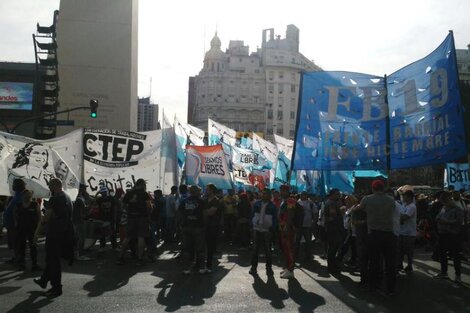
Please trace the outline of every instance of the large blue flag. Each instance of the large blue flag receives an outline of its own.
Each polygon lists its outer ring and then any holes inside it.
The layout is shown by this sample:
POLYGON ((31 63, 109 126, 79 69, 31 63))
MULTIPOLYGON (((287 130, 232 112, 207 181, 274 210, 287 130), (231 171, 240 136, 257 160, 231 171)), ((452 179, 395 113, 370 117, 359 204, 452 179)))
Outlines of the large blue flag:
POLYGON ((311 169, 334 170, 385 169, 387 164, 386 147, 387 140, 386 119, 387 114, 385 85, 383 78, 360 73, 340 72, 313 72, 303 74, 301 101, 295 146, 293 169, 311 169))
POLYGON ((465 140, 462 106, 458 86, 458 77, 456 65, 454 41, 451 32, 442 44, 428 56, 405 67, 390 75, 387 80, 390 121, 391 168, 407 168, 448 162, 465 156, 467 151, 465 140))
POLYGON ((459 90, 453 37, 451 32, 443 43, 428 56, 407 66, 391 75, 387 79, 366 74, 343 72, 313 72, 303 74, 302 89, 295 142, 293 169, 342 170, 377 170, 416 167, 448 162, 465 156, 467 152, 459 90))

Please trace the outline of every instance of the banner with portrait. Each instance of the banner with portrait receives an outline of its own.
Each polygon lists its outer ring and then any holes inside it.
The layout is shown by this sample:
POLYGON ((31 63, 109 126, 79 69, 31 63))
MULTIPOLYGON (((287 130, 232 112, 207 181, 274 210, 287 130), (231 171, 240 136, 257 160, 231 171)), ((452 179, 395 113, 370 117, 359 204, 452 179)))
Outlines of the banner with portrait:
POLYGON ((52 178, 57 178, 62 181, 63 189, 73 200, 77 196, 82 167, 82 131, 78 130, 64 136, 50 140, 41 141, 26 137, 0 132, 0 195, 12 195, 11 185, 16 178, 22 179, 26 183, 26 188, 32 191, 35 198, 50 198, 50 193, 48 185, 52 178))
POLYGON ((160 173, 163 169, 161 165, 162 131, 158 130, 140 133, 121 130, 99 129, 84 129, 83 142, 84 177, 89 193, 94 194, 99 191, 100 186, 106 186, 110 192, 114 192, 118 189, 127 190, 132 188, 138 179, 144 179, 147 184, 147 190, 152 191, 158 189, 162 189, 162 182, 160 173))

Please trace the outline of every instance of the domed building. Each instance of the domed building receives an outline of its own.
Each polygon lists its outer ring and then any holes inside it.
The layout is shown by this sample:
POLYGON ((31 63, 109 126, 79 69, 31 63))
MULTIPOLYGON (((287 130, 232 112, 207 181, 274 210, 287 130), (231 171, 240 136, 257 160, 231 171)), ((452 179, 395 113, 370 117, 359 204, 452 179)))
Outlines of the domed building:
POLYGON ((251 53, 243 41, 231 40, 225 52, 221 49, 222 43, 216 32, 210 43, 210 48, 205 54, 202 68, 197 76, 189 78, 188 123, 207 131, 207 119, 209 118, 239 132, 256 132, 271 140, 274 133, 290 139, 294 137, 299 85, 300 78, 298 74, 300 70, 319 70, 321 69, 298 52, 299 42, 299 30, 293 25, 288 25, 285 40, 278 36, 274 38, 274 29, 264 29, 262 47, 251 53))

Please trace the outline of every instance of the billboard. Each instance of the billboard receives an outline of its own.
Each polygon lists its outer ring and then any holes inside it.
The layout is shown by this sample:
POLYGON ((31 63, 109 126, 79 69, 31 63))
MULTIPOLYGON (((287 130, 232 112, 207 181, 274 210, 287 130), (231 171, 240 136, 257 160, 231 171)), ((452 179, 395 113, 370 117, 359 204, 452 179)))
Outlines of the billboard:
POLYGON ((0 82, 0 109, 13 110, 32 110, 33 98, 33 83, 6 82, 0 82))

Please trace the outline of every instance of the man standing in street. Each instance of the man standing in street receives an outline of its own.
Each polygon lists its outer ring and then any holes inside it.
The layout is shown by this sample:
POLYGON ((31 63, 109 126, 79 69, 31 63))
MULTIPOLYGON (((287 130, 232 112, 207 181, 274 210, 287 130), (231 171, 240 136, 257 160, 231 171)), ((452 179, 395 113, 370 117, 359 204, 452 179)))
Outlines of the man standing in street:
POLYGON ((343 241, 345 229, 344 229, 342 213, 340 209, 341 205, 341 200, 340 202, 341 195, 339 190, 335 188, 330 190, 327 202, 326 200, 324 208, 325 220, 325 224, 327 247, 327 263, 328 271, 333 274, 340 272, 336 257, 343 241))
POLYGON ((277 210, 271 199, 271 190, 266 188, 262 192, 262 200, 257 201, 254 205, 253 212, 254 213, 252 221, 253 227, 253 249, 251 263, 251 268, 249 272, 253 276, 257 275, 258 256, 261 248, 264 253, 266 258, 266 270, 267 276, 273 276, 272 263, 272 253, 271 249, 272 245, 272 229, 277 226, 277 210))
POLYGON ((287 279, 294 278, 294 248, 295 250, 294 241, 296 231, 294 223, 296 206, 300 206, 295 199, 290 197, 290 185, 283 185, 280 187, 280 191, 282 202, 279 211, 279 219, 280 242, 281 250, 286 261, 286 269, 281 274, 281 278, 287 279))
POLYGON ((62 189, 62 183, 59 179, 53 178, 49 183, 49 187, 52 195, 46 207, 46 212, 36 231, 34 242, 37 242, 38 235, 41 233, 44 226, 47 226, 45 247, 46 249, 46 265, 43 273, 41 277, 33 281, 45 290, 49 281, 52 287, 46 292, 46 296, 51 297, 56 297, 62 295, 61 272, 61 257, 67 244, 73 244, 73 242, 67 243, 68 234, 73 227, 71 219, 72 213, 72 202, 66 193, 62 189))
POLYGON ((417 230, 416 214, 417 214, 416 206, 414 202, 414 196, 413 191, 407 190, 403 195, 403 203, 400 208, 400 220, 399 243, 399 254, 400 252, 398 267, 399 269, 403 269, 403 263, 405 254, 407 257, 407 265, 404 270, 409 273, 413 271, 413 256, 415 241, 417 230))
POLYGON ((129 245, 130 240, 137 239, 137 253, 138 259, 136 265, 143 265, 143 256, 145 245, 145 238, 149 237, 150 233, 150 221, 149 216, 152 209, 152 203, 150 195, 146 192, 146 183, 144 179, 138 179, 135 184, 134 188, 125 194, 123 201, 127 208, 127 215, 128 219, 127 224, 127 236, 121 247, 121 254, 117 264, 124 264, 124 255, 129 245))
POLYGON ((370 289, 378 289, 380 265, 381 260, 385 259, 386 283, 386 292, 389 296, 395 292, 396 276, 396 237, 394 233, 394 216, 396 207, 394 199, 384 193, 384 182, 380 180, 373 180, 372 187, 373 194, 363 198, 360 205, 355 209, 363 209, 367 214, 367 222, 369 235, 370 271, 369 277, 370 289))

